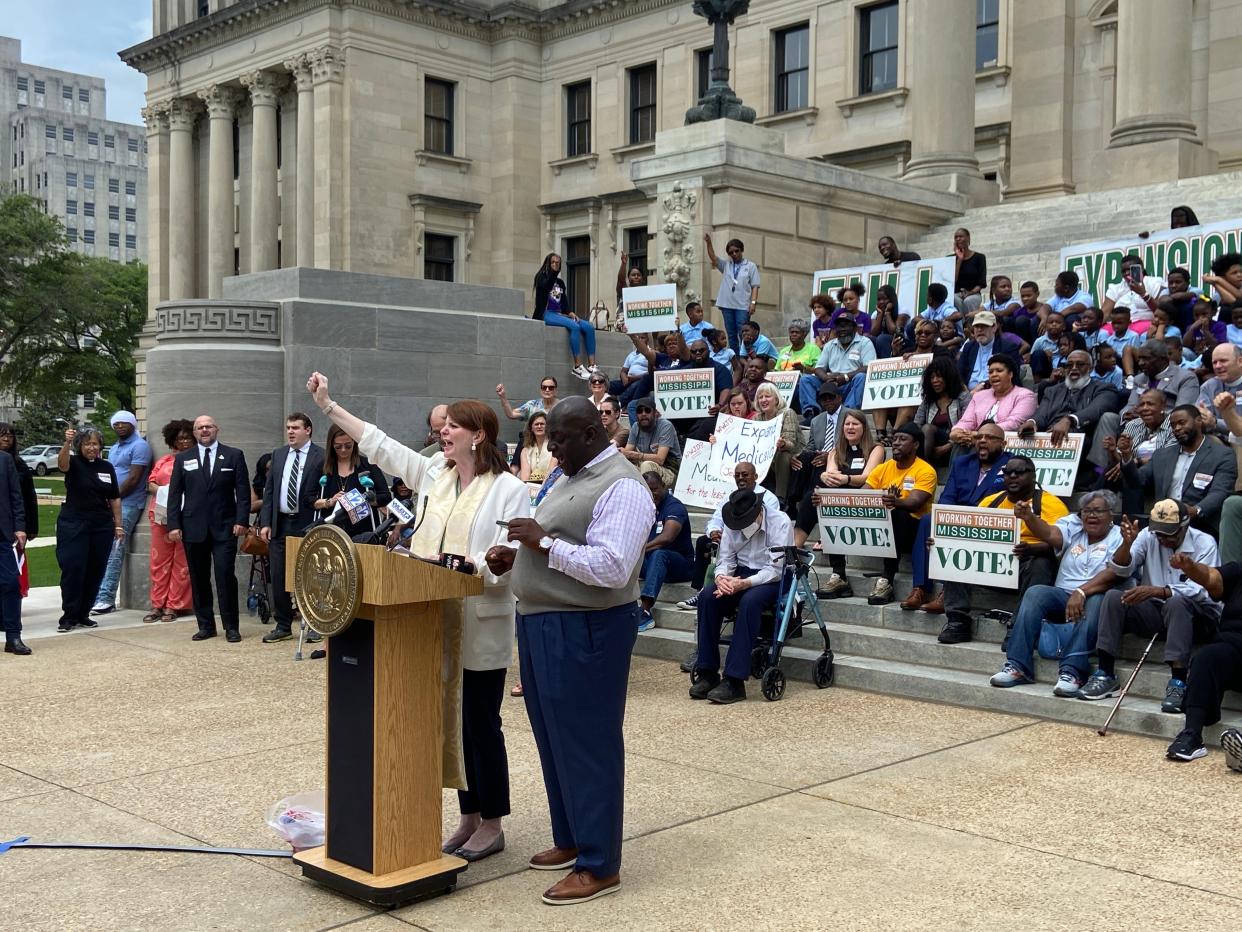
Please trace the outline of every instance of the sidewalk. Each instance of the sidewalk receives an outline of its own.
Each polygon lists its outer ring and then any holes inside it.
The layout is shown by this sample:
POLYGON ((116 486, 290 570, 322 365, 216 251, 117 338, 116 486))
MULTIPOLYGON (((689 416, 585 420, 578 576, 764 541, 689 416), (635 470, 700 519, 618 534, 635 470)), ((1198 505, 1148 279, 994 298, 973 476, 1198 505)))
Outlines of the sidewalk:
POLYGON ((66 638, 91 632, 144 626, 141 619, 145 612, 140 610, 118 610, 107 615, 91 617, 98 622, 98 629, 76 629, 72 632, 60 633, 56 631, 61 613, 61 594, 58 586, 32 588, 28 596, 22 603, 23 640, 28 641, 51 637, 66 638))

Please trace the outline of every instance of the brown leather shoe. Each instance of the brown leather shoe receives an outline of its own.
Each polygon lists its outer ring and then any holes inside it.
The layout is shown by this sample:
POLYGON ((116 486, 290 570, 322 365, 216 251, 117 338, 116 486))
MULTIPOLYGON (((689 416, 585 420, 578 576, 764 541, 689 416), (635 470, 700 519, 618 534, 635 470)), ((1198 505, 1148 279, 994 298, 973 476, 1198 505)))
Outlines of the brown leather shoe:
POLYGON ((900 608, 904 611, 914 611, 923 607, 927 600, 926 594, 922 587, 915 586, 911 590, 908 596, 900 604, 900 608))
POLYGON ((538 870, 561 870, 572 867, 576 861, 578 853, 577 848, 564 848, 552 847, 531 857, 527 864, 530 868, 538 870))
POLYGON ((542 894, 542 901, 550 905, 570 905, 590 901, 619 889, 620 880, 619 873, 606 878, 596 878, 590 871, 573 871, 542 894))
POLYGON ((945 611, 943 590, 940 590, 933 598, 922 606, 923 611, 930 614, 944 614, 945 611))

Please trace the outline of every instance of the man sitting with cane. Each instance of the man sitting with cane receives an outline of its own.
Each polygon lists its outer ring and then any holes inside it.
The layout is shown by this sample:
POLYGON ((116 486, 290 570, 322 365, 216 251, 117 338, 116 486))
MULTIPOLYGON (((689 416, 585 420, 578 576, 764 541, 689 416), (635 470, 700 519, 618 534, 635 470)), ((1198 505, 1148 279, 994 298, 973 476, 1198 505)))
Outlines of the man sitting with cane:
POLYGON ((762 612, 777 601, 785 560, 784 551, 773 552, 771 548, 784 548, 792 543, 791 523, 784 513, 765 510, 762 497, 752 489, 737 489, 722 508, 723 532, 721 539, 715 579, 702 590, 699 597, 697 630, 698 656, 695 666, 700 678, 689 690, 691 699, 706 699, 719 705, 746 699, 744 683, 750 672, 752 650, 758 635, 762 612), (733 633, 726 659, 724 679, 719 674, 720 631, 725 613, 737 609, 733 633))
POLYGON ((1111 696, 1120 687, 1114 671, 1123 633, 1130 631, 1153 637, 1163 631, 1166 638, 1164 660, 1172 670, 1161 712, 1182 713, 1186 690, 1186 676, 1193 641, 1207 639, 1215 632, 1222 608, 1200 584, 1171 562, 1175 555, 1184 554, 1198 563, 1215 567, 1219 562, 1216 542, 1207 534, 1190 527, 1191 513, 1186 504, 1167 499, 1157 502, 1151 511, 1148 527, 1140 531, 1136 523, 1123 516, 1121 527, 1122 543, 1098 578, 1112 573, 1114 587, 1106 593, 1101 607, 1097 646, 1099 666, 1079 693, 1082 699, 1097 700, 1111 696), (1117 581, 1138 575, 1142 584, 1126 590, 1115 588, 1117 581))

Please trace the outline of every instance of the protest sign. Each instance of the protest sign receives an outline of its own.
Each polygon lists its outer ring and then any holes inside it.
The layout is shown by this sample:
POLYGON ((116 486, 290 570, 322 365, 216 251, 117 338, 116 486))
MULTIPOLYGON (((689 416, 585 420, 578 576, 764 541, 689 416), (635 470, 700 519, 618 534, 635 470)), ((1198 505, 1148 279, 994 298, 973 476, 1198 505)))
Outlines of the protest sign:
POLYGON ((886 492, 882 490, 855 490, 819 489, 816 494, 821 546, 824 553, 877 557, 897 557, 892 528, 891 512, 883 505, 882 500, 886 492))
POLYGON ((951 296, 954 292, 956 261, 953 256, 905 262, 895 268, 890 264, 871 265, 818 271, 814 273, 813 290, 815 294, 831 293, 835 296, 837 290, 851 283, 860 282, 865 286, 864 309, 874 316, 876 296, 880 285, 890 285, 898 291, 898 307, 914 319, 927 304, 927 287, 933 282, 943 283, 951 296))
POLYGON ((1170 268, 1184 267, 1189 273, 1191 287, 1203 288, 1203 275, 1210 274, 1211 263, 1223 254, 1242 252, 1242 218, 1154 233, 1141 240, 1137 235, 1128 239, 1070 245, 1061 249, 1059 268, 1075 272, 1079 277, 1082 287, 1093 295, 1097 308, 1102 303, 1108 287, 1121 281, 1121 262, 1126 255, 1135 254, 1141 258, 1145 275, 1166 278, 1170 268))
POLYGON ((797 388, 801 373, 795 369, 785 371, 775 371, 767 373, 766 380, 772 383, 776 388, 780 396, 787 406, 792 405, 792 400, 797 388))
POLYGON ((1028 456, 1035 463, 1038 484, 1048 493, 1063 497, 1072 495, 1075 478, 1084 448, 1085 435, 1080 433, 1069 433, 1058 448, 1052 445, 1051 433, 1041 432, 1022 439, 1016 432, 1006 431, 1005 436, 1005 450, 1012 455, 1028 456))
POLYGON ((655 285, 625 288, 622 292, 626 333, 648 333, 658 331, 672 330, 676 328, 677 304, 677 286, 673 284, 655 285))
POLYGON ((668 418, 700 418, 706 416, 710 407, 715 403, 714 374, 713 369, 696 369, 690 370, 672 369, 653 372, 656 405, 661 415, 668 418))
POLYGON ((1018 558, 1012 551, 1019 541, 1020 520, 1009 510, 933 505, 931 526, 930 576, 935 579, 1013 589, 1019 587, 1018 558))
POLYGON ((862 410, 907 407, 916 407, 922 402, 922 381, 924 370, 932 358, 932 354, 916 354, 905 360, 900 357, 873 360, 867 364, 863 393, 862 410))
POLYGON ((675 491, 676 497, 686 506, 695 505, 715 510, 737 489, 732 472, 737 463, 745 461, 754 465, 760 482, 765 477, 776 452, 776 443, 780 435, 781 418, 760 422, 722 414, 718 415, 714 435, 716 443, 688 440, 684 443, 675 491))

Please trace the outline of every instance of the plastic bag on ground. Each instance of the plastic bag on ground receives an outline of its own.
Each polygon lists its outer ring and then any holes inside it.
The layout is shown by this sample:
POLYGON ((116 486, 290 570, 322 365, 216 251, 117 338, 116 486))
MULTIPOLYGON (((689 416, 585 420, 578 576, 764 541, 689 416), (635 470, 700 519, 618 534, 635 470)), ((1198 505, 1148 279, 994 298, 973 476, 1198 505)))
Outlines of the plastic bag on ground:
POLYGON ((298 793, 282 799, 273 805, 267 813, 266 822, 276 834, 288 841, 296 852, 324 844, 325 834, 325 795, 323 789, 298 793))

